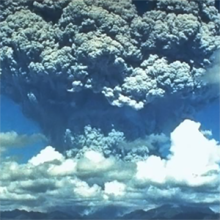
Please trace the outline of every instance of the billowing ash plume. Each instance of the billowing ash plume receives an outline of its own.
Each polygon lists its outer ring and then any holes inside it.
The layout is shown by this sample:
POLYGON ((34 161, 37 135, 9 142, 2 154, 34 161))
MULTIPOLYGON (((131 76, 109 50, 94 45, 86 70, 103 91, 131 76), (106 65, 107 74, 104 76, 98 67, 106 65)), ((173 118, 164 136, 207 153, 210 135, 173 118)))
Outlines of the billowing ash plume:
POLYGON ((220 17, 214 0, 149 0, 144 6, 144 12, 141 16, 131 0, 63 0, 58 1, 2 0, 0 5, 1 15, 0 29, 1 63, 1 91, 21 104, 26 115, 39 122, 44 132, 50 139, 53 146, 58 146, 60 151, 71 149, 72 154, 77 154, 79 148, 87 147, 101 151, 106 155, 112 153, 121 157, 129 157, 132 150, 135 155, 147 155, 152 148, 141 147, 146 139, 152 138, 151 133, 164 133, 169 132, 186 117, 192 118, 195 110, 219 97, 219 83, 213 83, 213 78, 217 78, 215 68, 219 63, 218 58, 220 43, 220 17), (140 143, 140 150, 123 147, 136 142, 140 143))
POLYGON ((0 68, 1 92, 21 105, 25 115, 38 122, 50 143, 26 162, 20 164, 3 155, 11 148, 46 139, 41 135, 21 135, 15 132, 1 133, 1 147, 0 154, 2 171, 0 189, 2 210, 24 209, 28 211, 48 211, 61 210, 76 211, 83 215, 98 213, 99 217, 102 213, 109 218, 133 210, 170 203, 175 204, 189 204, 219 207, 220 174, 220 154, 219 143, 213 139, 211 130, 200 130, 202 124, 194 122, 196 111, 219 99, 220 33, 220 16, 217 2, 213 0, 153 0, 143 1, 121 0, 16 0, 2 0, 0 4, 0 68))

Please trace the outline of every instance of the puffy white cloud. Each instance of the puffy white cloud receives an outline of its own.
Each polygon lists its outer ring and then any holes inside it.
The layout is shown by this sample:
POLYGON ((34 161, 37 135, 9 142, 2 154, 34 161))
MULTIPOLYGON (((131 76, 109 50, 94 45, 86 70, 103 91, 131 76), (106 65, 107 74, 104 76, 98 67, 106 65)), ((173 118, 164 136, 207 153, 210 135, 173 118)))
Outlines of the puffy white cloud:
POLYGON ((28 162, 36 166, 37 165, 47 162, 53 161, 55 160, 62 161, 64 160, 64 156, 60 153, 54 150, 56 149, 52 148, 54 147, 48 146, 45 149, 41 150, 41 151, 38 155, 31 158, 28 162))
POLYGON ((80 181, 76 181, 75 184, 73 191, 80 197, 82 198, 86 197, 85 198, 93 197, 93 198, 100 195, 101 193, 101 187, 96 184, 94 184, 94 185, 90 187, 86 182, 80 181))
POLYGON ((169 155, 168 160, 164 160, 159 157, 155 156, 149 156, 145 161, 141 161, 137 162, 137 171, 136 175, 137 179, 156 182, 157 183, 164 183, 167 181, 171 181, 175 184, 184 182, 192 186, 197 186, 205 184, 210 183, 220 178, 216 175, 220 172, 219 161, 220 163, 220 147, 216 141, 212 139, 211 140, 207 139, 199 129, 201 124, 190 120, 184 120, 171 134, 171 145, 170 150, 171 154, 169 155))
POLYGON ((94 173, 103 172, 107 170, 110 170, 113 166, 115 161, 112 157, 108 158, 105 158, 102 153, 94 151, 95 150, 89 150, 84 153, 83 157, 79 160, 77 164, 77 168, 78 172, 81 172, 85 174, 88 173, 94 173))
POLYGON ((137 164, 137 173, 136 175, 137 179, 141 180, 145 179, 146 180, 155 182, 159 183, 163 183, 165 180, 166 175, 165 171, 165 162, 159 157, 155 156, 151 156, 145 161, 138 161, 137 164))
POLYGON ((96 163, 100 163, 101 162, 105 159, 102 154, 98 152, 92 151, 88 150, 90 151, 86 151, 84 155, 84 157, 92 162, 96 163))
POLYGON ((125 194, 126 186, 124 183, 121 183, 117 181, 111 181, 113 182, 109 182, 105 183, 104 187, 104 191, 107 195, 122 196, 125 194))
POLYGON ((131 161, 124 161, 120 159, 111 157, 106 158, 102 153, 94 150, 86 150, 80 157, 72 158, 67 158, 52 147, 48 146, 37 155, 29 160, 27 164, 21 164, 11 161, 1 161, 1 186, 0 190, 3 210, 8 209, 22 208, 28 210, 47 210, 54 206, 68 206, 74 203, 75 206, 92 207, 101 207, 108 205, 115 204, 140 209, 140 207, 146 207, 149 203, 156 206, 160 203, 171 202, 198 203, 203 202, 211 205, 219 202, 220 168, 220 146, 215 140, 206 138, 200 128, 200 124, 189 120, 184 120, 171 134, 171 143, 169 156, 165 159, 155 155, 151 155, 142 159, 131 161), (10 208, 7 202, 11 203, 10 208))
MULTIPOLYGON (((171 154, 169 162, 167 163, 167 167, 171 175, 176 177, 183 178, 191 184, 201 184, 207 181, 210 177, 210 172, 219 172, 220 152, 220 147, 216 141, 212 139, 210 140, 205 137, 199 130, 201 124, 188 120, 186 120, 174 130, 171 135, 172 146, 170 147, 171 154)), ((212 180, 213 178, 209 179, 212 180)))
POLYGON ((67 175, 72 174, 76 172, 76 167, 77 163, 72 159, 67 159, 65 160, 60 164, 59 165, 53 164, 49 167, 48 172, 49 174, 57 176, 55 175, 67 175))

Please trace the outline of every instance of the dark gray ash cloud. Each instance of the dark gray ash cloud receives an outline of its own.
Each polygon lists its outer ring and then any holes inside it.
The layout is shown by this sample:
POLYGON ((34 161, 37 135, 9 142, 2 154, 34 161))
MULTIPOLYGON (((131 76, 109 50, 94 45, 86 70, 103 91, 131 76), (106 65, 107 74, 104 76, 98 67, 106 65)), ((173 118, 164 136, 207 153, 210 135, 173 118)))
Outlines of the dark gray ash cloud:
MULTIPOLYGON (((218 64, 214 56, 220 44, 220 16, 215 6, 215 1, 188 1, 162 0, 146 2, 145 13, 140 17, 134 4, 130 1, 120 0, 111 1, 93 0, 37 1, 22 0, 14 2, 6 0, 1 3, 1 72, 2 92, 20 103, 27 115, 38 121, 46 135, 50 138, 53 145, 62 148, 65 144, 70 148, 80 146, 79 135, 86 136, 86 127, 90 126, 97 129, 97 133, 106 137, 115 131, 115 139, 120 138, 122 132, 126 140, 131 141, 151 133, 169 132, 186 117, 192 117, 193 112, 196 108, 218 97, 218 85, 214 86, 204 80, 204 76, 212 74, 207 70, 218 64)), ((116 139, 113 143, 107 143, 112 147, 118 143, 116 139)))
MULTIPOLYGON (((129 0, 63 0, 58 1, 2 0, 0 6, 0 66, 1 92, 20 104, 25 114, 39 123, 44 134, 55 149, 67 157, 56 165, 46 163, 41 166, 51 166, 49 175, 64 175, 65 177, 53 182, 47 181, 49 194, 53 194, 55 203, 57 195, 53 190, 67 185, 68 190, 63 190, 63 197, 68 195, 73 184, 77 188, 74 192, 75 200, 83 198, 83 203, 87 205, 85 193, 98 199, 93 203, 99 205, 102 198, 115 200, 111 187, 117 187, 123 192, 124 183, 137 171, 141 181, 136 183, 138 190, 131 195, 130 201, 143 194, 143 189, 147 190, 149 197, 154 201, 156 192, 159 198, 163 195, 170 195, 171 200, 194 200, 183 193, 179 187, 173 189, 172 193, 168 190, 160 190, 156 186, 144 188, 142 184, 162 181, 163 177, 152 176, 151 180, 142 174, 142 168, 155 163, 159 168, 164 169, 164 160, 170 159, 162 153, 170 146, 169 134, 186 118, 193 119, 196 111, 219 99, 219 92, 220 16, 216 1, 212 0, 150 0, 142 3, 140 11, 136 2, 129 0), (91 162, 86 152, 95 153, 96 162, 91 162), (67 177, 72 172, 77 172, 78 178, 67 177), (119 168, 123 168, 124 175, 117 176, 119 168), (96 171, 102 172, 107 172, 102 179, 96 171), (78 160, 76 165, 71 159, 78 160), (104 163, 102 168, 100 161, 104 163), (65 184, 71 179, 71 183, 65 184)), ((40 197, 45 201, 42 191, 41 197, 27 194, 24 199, 35 202, 40 197)), ((32 188, 33 183, 29 180, 20 189, 23 193, 32 188)), ((178 184, 191 186, 198 183, 178 180, 178 184)), ((209 194, 208 200, 215 204, 218 199, 209 194)), ((11 190, 21 183, 12 183, 11 190)), ((35 169, 42 169, 35 167, 27 175, 32 175, 35 169)), ((40 188, 47 190, 46 184, 40 188)), ((204 198, 201 192, 199 200, 204 198)), ((7 201, 6 187, 4 193, 7 201)), ((10 169, 8 164, 4 170, 10 169)), ((16 170, 20 165, 14 165, 16 170)))

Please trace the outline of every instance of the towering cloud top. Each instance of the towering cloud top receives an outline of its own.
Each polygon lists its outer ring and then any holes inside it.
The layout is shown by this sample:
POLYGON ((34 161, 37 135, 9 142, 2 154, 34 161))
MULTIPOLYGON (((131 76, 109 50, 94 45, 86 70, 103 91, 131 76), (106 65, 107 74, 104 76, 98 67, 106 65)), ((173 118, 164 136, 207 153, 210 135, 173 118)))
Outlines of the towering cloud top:
MULTIPOLYGON (((20 164, 7 160, 2 161, 2 174, 0 191, 4 209, 23 208, 27 210, 40 210, 45 211, 61 206, 68 207, 74 203, 76 210, 79 211, 89 207, 84 214, 93 212, 97 209, 114 204, 119 207, 126 207, 134 209, 145 208, 150 204, 157 205, 161 202, 182 203, 202 203, 210 205, 219 204, 219 166, 220 156, 219 145, 216 141, 207 139, 204 135, 212 132, 200 132, 198 123, 187 119, 193 119, 196 111, 219 98, 220 16, 215 0, 151 0, 145 1, 117 0, 1 0, 0 9, 0 68, 1 92, 21 105, 25 115, 37 121, 48 141, 48 146, 26 163, 20 164)), ((5 139, 1 157, 8 147, 33 141, 45 136, 19 136, 15 131, 0 135, 5 139)))
MULTIPOLYGON (((102 1, 98 0, 94 1, 90 0, 60 1, 55 2, 46 1, 19 1, 13 4, 8 1, 3 1, 2 8, 1 37, 2 55, 1 53, 3 79, 12 86, 12 76, 16 74, 15 80, 29 87, 24 93, 29 94, 30 99, 35 97, 36 101, 41 97, 37 83, 41 81, 41 88, 47 89, 50 93, 49 97, 60 94, 60 98, 67 95, 67 91, 74 92, 88 89, 95 93, 102 93, 108 100, 110 104, 118 106, 130 106, 139 110, 156 98, 169 94, 180 92, 186 96, 191 94, 194 89, 201 86, 201 82, 196 79, 201 75, 211 62, 210 57, 220 44, 220 18, 217 10, 214 5, 214 1, 151 1, 155 6, 149 10, 146 3, 146 12, 140 17, 131 1, 120 0, 102 1), (36 87, 34 92, 32 87, 36 87), (58 86, 56 81, 60 82, 58 86)), ((14 91, 19 92, 19 87, 15 86, 14 91)), ((22 96, 22 90, 17 95, 22 96)))

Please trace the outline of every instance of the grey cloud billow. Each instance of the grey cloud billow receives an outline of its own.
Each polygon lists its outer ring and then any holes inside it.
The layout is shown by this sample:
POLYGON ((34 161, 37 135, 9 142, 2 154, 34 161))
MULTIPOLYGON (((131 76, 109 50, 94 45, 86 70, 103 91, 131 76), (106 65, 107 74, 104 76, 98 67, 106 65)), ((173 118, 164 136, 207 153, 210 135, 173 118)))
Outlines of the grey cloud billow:
MULTIPOLYGON (((126 0, 92 0, 38 1, 20 0, 15 2, 3 0, 0 6, 1 14, 0 30, 1 62, 1 88, 2 92, 21 104, 26 115, 37 121, 41 126, 43 131, 50 140, 51 144, 61 151, 69 150, 72 154, 76 155, 80 148, 87 147, 101 151, 106 155, 112 154, 129 158, 128 152, 119 146, 135 143, 138 138, 143 140, 152 133, 168 133, 186 117, 193 118, 194 111, 219 97, 219 84, 213 84, 205 77, 219 64, 220 30, 220 15, 213 0, 181 0, 149 0, 144 9, 145 13, 140 16, 132 1, 126 0)), ((212 72, 212 78, 217 76, 217 71, 212 72)), ((139 150, 135 155, 147 153, 139 150)))

